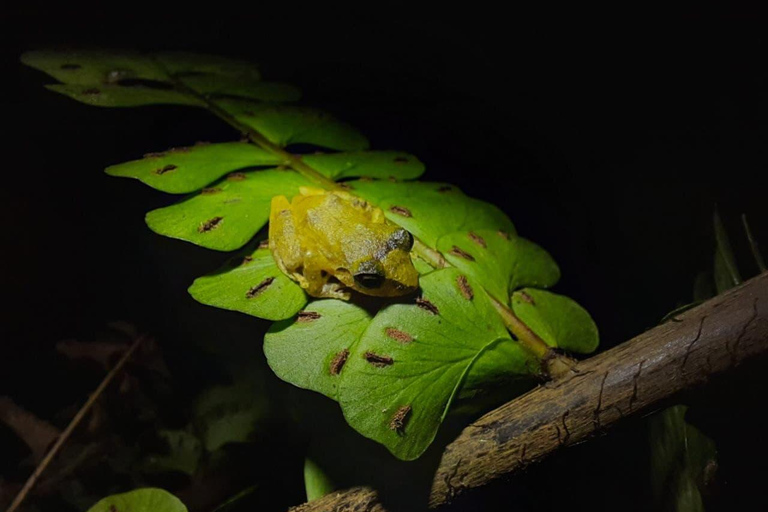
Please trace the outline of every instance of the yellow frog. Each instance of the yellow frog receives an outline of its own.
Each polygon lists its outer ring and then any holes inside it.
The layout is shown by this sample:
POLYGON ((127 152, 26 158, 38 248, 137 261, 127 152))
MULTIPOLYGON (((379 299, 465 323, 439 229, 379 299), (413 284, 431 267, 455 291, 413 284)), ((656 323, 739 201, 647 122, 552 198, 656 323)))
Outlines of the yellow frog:
POLYGON ((418 274, 413 265, 409 255, 414 239, 409 232, 387 222, 381 210, 346 192, 300 187, 300 193, 289 201, 284 195, 272 198, 269 228, 269 247, 279 268, 292 279, 298 282, 311 296, 349 300, 352 290, 369 295, 385 297, 399 296, 414 291, 418 286, 418 274))

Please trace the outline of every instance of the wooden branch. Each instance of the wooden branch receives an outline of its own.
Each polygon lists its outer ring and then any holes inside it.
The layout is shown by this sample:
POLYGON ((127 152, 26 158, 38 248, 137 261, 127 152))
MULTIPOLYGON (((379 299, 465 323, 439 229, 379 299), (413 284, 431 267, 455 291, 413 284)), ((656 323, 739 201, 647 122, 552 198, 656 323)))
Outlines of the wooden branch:
MULTIPOLYGON (((638 414, 683 391, 703 384, 713 376, 736 368, 743 361, 768 352, 768 273, 763 273, 740 286, 676 317, 610 350, 577 364, 569 375, 537 388, 489 413, 470 425, 446 448, 434 479, 429 501, 431 509, 447 503, 460 494, 513 474, 562 448, 582 441, 614 424, 620 419, 638 414)), ((382 511, 371 489, 358 489, 334 494, 332 501, 318 500, 293 509, 300 512, 339 510, 351 510, 353 498, 357 511, 382 511), (360 492, 365 492, 367 501, 360 501, 360 492)))

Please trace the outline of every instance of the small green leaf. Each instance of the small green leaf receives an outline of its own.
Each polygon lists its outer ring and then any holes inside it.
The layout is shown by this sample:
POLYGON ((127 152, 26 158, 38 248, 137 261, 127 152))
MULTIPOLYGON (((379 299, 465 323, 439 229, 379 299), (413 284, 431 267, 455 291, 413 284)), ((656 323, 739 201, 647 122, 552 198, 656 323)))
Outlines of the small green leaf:
POLYGON ((267 414, 268 400, 259 386, 246 379, 242 379, 229 386, 218 386, 210 388, 199 397, 195 410, 195 424, 201 435, 201 439, 204 447, 208 452, 212 452, 229 443, 241 443, 253 441, 259 422, 264 419, 267 414))
POLYGON ((56 85, 46 85, 47 89, 60 93, 85 104, 102 107, 133 107, 158 104, 169 104, 199 106, 205 106, 203 102, 190 95, 171 89, 162 89, 140 86, 100 85, 96 86, 86 85, 56 85))
POLYGON ((396 151, 360 151, 323 154, 309 154, 302 157, 304 162, 325 176, 335 180, 353 177, 365 177, 381 179, 394 178, 402 180, 409 180, 416 179, 424 173, 424 164, 416 157, 407 153, 396 151))
POLYGON ((559 268, 550 255, 542 248, 526 239, 506 234, 501 235, 496 231, 482 229, 468 232, 457 232, 442 236, 437 243, 437 248, 450 263, 481 283, 490 294, 502 302, 508 304, 508 298, 511 291, 522 286, 529 286, 545 288, 553 286, 559 280, 560 274, 559 268))
POLYGON ((241 142, 202 144, 189 147, 175 148, 163 152, 146 154, 143 159, 119 164, 108 167, 105 172, 113 176, 135 178, 156 189, 170 193, 189 193, 200 189, 231 172, 250 167, 279 164, 280 160, 271 153, 252 144, 241 142))
POLYGON ((89 509, 88 512, 187 512, 187 509, 180 500, 165 490, 154 488, 144 488, 125 493, 112 495, 101 500, 89 509))
POLYGON ((273 169, 233 174, 199 193, 170 206, 149 212, 146 217, 147 225, 158 234, 191 242, 202 247, 223 251, 235 250, 246 244, 267 222, 272 197, 281 194, 291 198, 299 193, 299 187, 311 184, 296 172, 273 169))
POLYGON ((240 122, 263 134, 272 143, 281 146, 299 143, 305 143, 342 151, 366 150, 369 144, 366 138, 349 125, 338 120, 323 111, 312 108, 258 103, 231 99, 223 99, 215 102, 240 122))
POLYGON ((716 289, 718 294, 723 292, 740 284, 742 281, 734 256, 729 237, 717 210, 714 212, 714 229, 716 244, 716 250, 714 260, 714 277, 716 289))
POLYGON ((511 235, 515 234, 514 226, 507 216, 493 205, 467 196, 454 186, 442 183, 425 182, 357 181, 349 182, 353 193, 359 195, 383 210, 387 218, 406 229, 433 249, 440 237, 453 232, 485 229, 498 230, 511 235))
POLYGON ((75 51, 53 51, 33 51, 24 53, 21 57, 22 63, 44 72, 65 84, 97 86, 106 85, 115 85, 124 80, 148 80, 166 82, 170 79, 163 71, 151 58, 135 53, 91 50, 75 51))
POLYGON ((742 214, 741 218, 744 229, 756 264, 760 272, 766 272, 767 268, 761 252, 759 248, 757 240, 754 237, 748 222, 746 214, 742 214))
POLYGON ((489 300, 480 287, 455 269, 443 269, 421 277, 422 301, 427 300, 430 308, 418 303, 390 305, 378 313, 350 354, 345 366, 339 394, 339 400, 347 422, 360 433, 385 445, 398 458, 409 460, 417 458, 432 442, 452 400, 473 360, 487 347, 509 336, 489 300))
POLYGON ((318 499, 334 491, 336 487, 325 472, 310 458, 306 458, 304 466, 304 477, 306 493, 308 502, 318 499))
POLYGON ((594 351, 598 347, 599 339, 597 327, 587 311, 570 298, 547 291, 531 288, 526 288, 513 293, 511 306, 515 314, 549 345, 571 352, 586 354, 594 351))
POLYGON ((190 295, 201 303, 224 309, 242 312, 257 317, 272 320, 282 320, 293 316, 307 303, 307 296, 301 287, 285 275, 277 266, 268 248, 257 248, 233 259, 233 261, 212 274, 197 278, 189 289, 190 295))
POLYGON ((160 430, 157 435, 167 443, 167 451, 163 454, 152 454, 146 457, 143 464, 144 470, 152 473, 174 471, 184 473, 191 476, 196 472, 201 458, 202 448, 200 440, 188 431, 182 430, 160 430))
POLYGON ((287 84, 272 82, 263 82, 255 79, 239 76, 233 76, 202 74, 179 78, 187 87, 203 95, 216 96, 234 96, 261 101, 274 102, 290 102, 297 101, 301 96, 301 92, 297 87, 287 84))
POLYGON ((182 52, 158 52, 153 57, 167 70, 173 75, 192 76, 199 74, 206 74, 243 77, 253 80, 260 80, 260 74, 257 66, 248 61, 213 55, 182 52))
POLYGON ((278 377, 298 387, 314 390, 333 399, 337 398, 338 387, 348 358, 356 343, 371 321, 371 317, 364 309, 349 302, 333 299, 312 301, 297 318, 273 324, 264 340, 264 349, 269 365, 278 377))

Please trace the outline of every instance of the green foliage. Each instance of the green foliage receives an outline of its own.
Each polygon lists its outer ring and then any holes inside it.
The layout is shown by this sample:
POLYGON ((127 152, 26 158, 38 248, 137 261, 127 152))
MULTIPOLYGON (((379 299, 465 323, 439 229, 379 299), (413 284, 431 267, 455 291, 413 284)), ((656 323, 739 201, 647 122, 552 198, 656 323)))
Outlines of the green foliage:
POLYGON ((151 488, 144 488, 121 494, 112 495, 101 500, 88 510, 88 512, 187 512, 187 509, 181 501, 170 493, 161 489, 151 488))
POLYGON ((313 459, 306 458, 304 466, 304 477, 307 501, 311 501, 323 497, 336 489, 336 487, 327 475, 318 465, 313 459))
MULTIPOLYGON (((429 446, 456 395, 469 396, 489 385, 538 375, 542 366, 522 340, 511 336, 495 308, 507 305, 550 346, 585 354, 597 348, 597 329, 588 314, 570 299, 540 289, 553 286, 561 276, 558 266, 546 251, 518 235, 504 212, 445 183, 407 181, 421 177, 425 166, 415 156, 397 151, 367 151, 369 141, 352 127, 317 109, 280 104, 298 99, 298 90, 288 85, 262 82, 258 69, 245 61, 182 53, 140 54, 95 52, 29 52, 21 60, 63 82, 49 88, 88 104, 103 106, 135 106, 162 103, 189 105, 208 109, 244 133, 251 142, 204 144, 145 155, 143 159, 107 167, 109 175, 133 178, 164 192, 189 195, 176 204, 147 213, 147 225, 159 234, 219 251, 244 250, 219 270, 195 280, 188 291, 198 302, 276 321, 265 338, 264 349, 271 368, 281 379, 336 399, 351 427, 383 444, 401 459, 415 459, 429 446), (336 187, 332 180, 351 179, 343 187, 383 210, 388 220, 410 231, 430 254, 413 253, 420 276, 420 295, 375 302, 314 300, 279 270, 268 249, 249 244, 268 221, 271 200, 275 195, 296 196, 301 186, 336 187), (299 143, 337 151, 297 155, 282 148, 299 143), (443 259, 451 268, 435 270, 443 259)), ((257 403, 240 398, 225 411, 210 407, 197 421, 205 450, 248 439, 261 411, 257 403)), ((191 458, 178 467, 190 470, 191 458)))

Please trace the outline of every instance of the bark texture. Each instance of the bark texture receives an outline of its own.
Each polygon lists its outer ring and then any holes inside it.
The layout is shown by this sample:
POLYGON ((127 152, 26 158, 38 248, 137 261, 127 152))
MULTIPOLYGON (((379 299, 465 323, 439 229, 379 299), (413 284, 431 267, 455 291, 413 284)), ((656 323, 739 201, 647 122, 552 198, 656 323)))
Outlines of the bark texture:
MULTIPOLYGON (((567 375, 539 387, 487 414, 467 427, 446 449, 436 473, 430 495, 430 507, 434 508, 449 502, 458 495, 510 475, 564 447, 580 442, 616 423, 620 419, 643 412, 680 392, 703 384, 713 376, 736 368, 741 362, 768 352, 768 273, 764 273, 736 288, 678 316, 608 351, 578 363, 567 375)), ((372 490, 358 488, 329 496, 294 509, 301 512, 338 510, 383 511, 372 490)))

